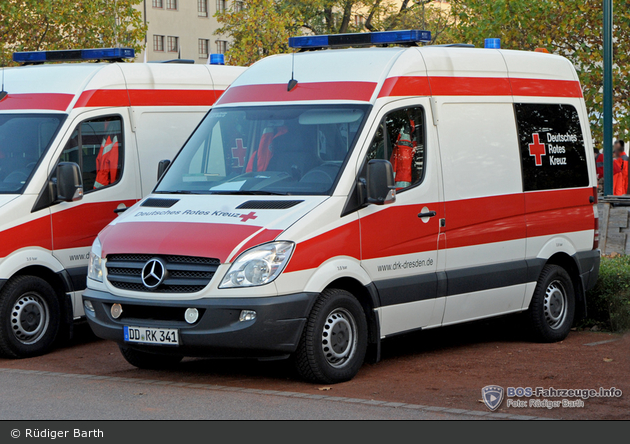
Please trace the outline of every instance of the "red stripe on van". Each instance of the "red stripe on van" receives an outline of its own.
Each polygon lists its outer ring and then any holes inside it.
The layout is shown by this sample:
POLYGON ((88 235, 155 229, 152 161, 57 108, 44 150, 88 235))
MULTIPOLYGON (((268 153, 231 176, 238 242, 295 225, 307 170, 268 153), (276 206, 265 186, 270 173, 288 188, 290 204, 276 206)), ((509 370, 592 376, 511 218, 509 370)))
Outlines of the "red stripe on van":
POLYGON ((46 216, 33 220, 29 221, 0 232, 0 257, 5 257, 19 249, 27 247, 40 247, 48 250, 52 250, 50 217, 46 216))
POLYGON ((400 96, 407 96, 411 95, 420 96, 431 96, 431 91, 428 78, 419 76, 403 76, 399 77, 392 77, 386 79, 377 97, 400 96))
POLYGON ((525 203, 527 226, 527 235, 531 237, 555 234, 567 232, 594 230, 594 213, 589 199, 592 195, 592 188, 581 188, 583 189, 559 190, 525 193, 525 203))
POLYGON ((467 77, 449 77, 431 76, 429 80, 432 95, 437 96, 458 96, 462 95, 469 96, 481 96, 485 95, 492 96, 508 96, 512 94, 509 78, 467 77))
MULTIPOLYGON (((445 202, 446 226, 443 231, 447 248, 456 248, 521 239, 531 237, 594 230, 594 216, 592 206, 588 200, 592 193, 592 188, 579 189, 544 191, 485 197, 445 202)), ((444 217, 440 203, 426 203, 421 205, 390 206, 360 219, 360 228, 363 233, 382 233, 382 236, 364 237, 363 244, 359 246, 359 235, 355 221, 298 244, 286 272, 315 268, 334 256, 350 256, 364 260, 427 251, 436 250, 439 218, 444 217), (412 226, 418 220, 417 215, 423 205, 439 213, 426 224, 412 226), (409 230, 387 229, 390 220, 409 221, 409 230)))
POLYGON ((248 238, 262 227, 242 224, 230 224, 171 222, 127 222, 108 226, 99 234, 103 247, 103 255, 118 254, 156 254, 179 255, 217 258, 223 263, 242 240, 248 238))
POLYGON ((579 81, 556 80, 544 79, 534 79, 512 78, 510 82, 512 86, 513 95, 518 96, 532 96, 555 97, 571 97, 582 98, 582 90, 579 81))
POLYGON ((138 200, 121 200, 90 203, 81 203, 65 210, 52 213, 52 225, 54 241, 53 246, 55 250, 74 248, 87 247, 91 246, 96 237, 101 230, 117 217, 117 214, 113 211, 122 203, 129 207, 135 204, 138 200))
POLYGON ((153 89, 112 89, 110 90, 94 90, 84 91, 77 101, 74 108, 83 107, 119 107, 134 106, 212 106, 223 90, 175 90, 153 89))
POLYGON ((566 97, 582 97, 582 91, 578 81, 555 80, 546 79, 502 78, 474 77, 453 77, 435 76, 431 77, 417 76, 387 77, 377 97, 400 96, 454 96, 465 95, 476 96, 480 95, 499 96, 508 96, 512 95, 521 96, 566 97))
POLYGON ((359 224, 358 219, 351 222, 314 237, 303 242, 298 243, 291 259, 285 271, 290 272, 316 268, 328 259, 339 256, 348 256, 359 260, 361 252, 361 248, 359 224))
POLYGON ((447 248, 456 248, 495 242, 509 241, 526 237, 524 206, 524 195, 518 194, 485 197, 446 202, 446 242, 447 248))
POLYGON ((322 82, 300 83, 291 91, 287 91, 287 84, 265 84, 234 86, 227 89, 216 104, 222 104, 244 102, 272 102, 318 100, 338 100, 369 101, 376 87, 376 82, 340 81, 342 82, 322 82))
POLYGON ((17 94, 9 93, 0 103, 0 110, 27 110, 31 109, 44 110, 66 111, 75 95, 72 94, 50 93, 17 94))

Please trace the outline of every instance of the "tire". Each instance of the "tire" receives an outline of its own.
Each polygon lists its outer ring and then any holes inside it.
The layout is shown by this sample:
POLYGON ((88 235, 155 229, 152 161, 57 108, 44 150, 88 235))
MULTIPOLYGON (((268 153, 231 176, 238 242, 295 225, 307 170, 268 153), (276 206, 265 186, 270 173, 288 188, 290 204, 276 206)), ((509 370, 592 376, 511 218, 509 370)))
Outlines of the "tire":
POLYGON ((344 290, 334 289, 327 289, 319 296, 308 318, 305 326, 294 357, 295 366, 300 376, 307 381, 322 383, 337 383, 350 380, 356 375, 363 363, 367 348, 367 321, 362 307, 353 295, 344 290))
POLYGON ((156 370, 172 368, 182 360, 184 356, 160 354, 141 351, 129 348, 119 345, 121 353, 127 362, 136 367, 143 369, 151 369, 156 370))
POLYGON ((566 270, 556 265, 545 265, 542 270, 527 313, 527 318, 534 341, 542 342, 556 342, 566 338, 574 321, 575 311, 575 293, 572 281, 566 270))
POLYGON ((58 335, 61 321, 60 310, 60 302, 53 288, 44 280, 38 277, 30 276, 17 276, 7 282, 0 293, 0 356, 11 358, 24 358, 44 354, 50 350, 58 335))

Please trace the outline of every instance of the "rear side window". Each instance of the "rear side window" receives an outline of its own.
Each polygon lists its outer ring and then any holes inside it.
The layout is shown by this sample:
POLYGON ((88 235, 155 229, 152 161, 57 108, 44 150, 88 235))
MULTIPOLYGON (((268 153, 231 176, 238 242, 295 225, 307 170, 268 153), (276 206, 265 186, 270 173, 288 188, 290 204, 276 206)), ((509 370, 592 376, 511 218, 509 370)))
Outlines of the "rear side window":
POLYGON ((524 191, 531 191, 566 188, 585 187, 589 185, 588 169, 583 136, 577 111, 573 106, 564 104, 542 104, 516 103, 515 107, 522 164, 524 191))

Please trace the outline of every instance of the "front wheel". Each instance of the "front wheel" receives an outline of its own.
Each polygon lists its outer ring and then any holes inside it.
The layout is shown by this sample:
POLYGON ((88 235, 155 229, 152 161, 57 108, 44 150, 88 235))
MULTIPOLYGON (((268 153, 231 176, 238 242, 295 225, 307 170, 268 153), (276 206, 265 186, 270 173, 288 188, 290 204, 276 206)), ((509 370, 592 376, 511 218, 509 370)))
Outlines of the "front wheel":
POLYGON ((363 363, 367 348, 367 321, 362 307, 353 295, 344 290, 334 289, 326 289, 320 296, 316 302, 308 318, 294 358, 298 373, 305 379, 309 381, 323 383, 337 383, 352 379, 357 373, 363 363))
POLYGON ((121 353, 127 362, 136 367, 143 369, 152 369, 156 370, 163 369, 167 369, 173 367, 183 359, 184 356, 159 354, 141 351, 119 345, 121 353))
POLYGON ((575 294, 572 281, 565 269, 556 265, 546 265, 541 273, 527 313, 530 327, 535 340, 542 342, 556 342, 564 339, 568 335, 574 319, 575 311, 575 294))
POLYGON ((43 354, 50 350, 58 334, 60 323, 60 309, 59 300, 51 285, 39 277, 31 276, 17 276, 7 282, 0 293, 0 356, 11 358, 24 358, 43 354))

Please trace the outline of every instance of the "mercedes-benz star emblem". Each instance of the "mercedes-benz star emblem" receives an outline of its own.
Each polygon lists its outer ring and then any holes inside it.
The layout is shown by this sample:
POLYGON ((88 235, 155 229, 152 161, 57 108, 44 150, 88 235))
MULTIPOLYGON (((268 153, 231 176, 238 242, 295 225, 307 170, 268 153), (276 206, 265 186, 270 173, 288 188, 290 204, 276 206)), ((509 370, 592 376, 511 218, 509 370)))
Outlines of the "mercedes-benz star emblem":
POLYGON ((142 282, 147 288, 152 290, 158 287, 164 280, 166 276, 166 268, 164 264, 160 259, 156 258, 152 258, 145 264, 142 270, 142 282))

